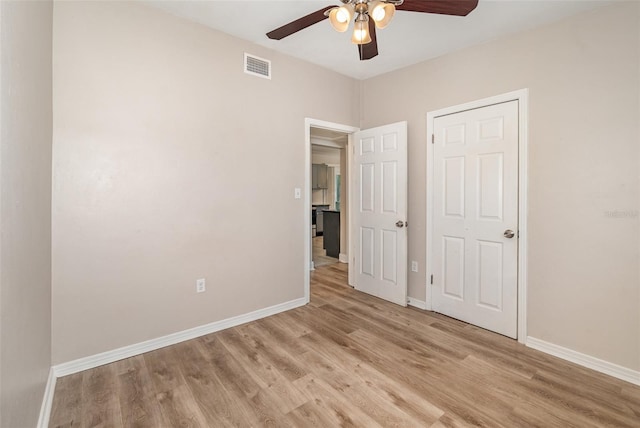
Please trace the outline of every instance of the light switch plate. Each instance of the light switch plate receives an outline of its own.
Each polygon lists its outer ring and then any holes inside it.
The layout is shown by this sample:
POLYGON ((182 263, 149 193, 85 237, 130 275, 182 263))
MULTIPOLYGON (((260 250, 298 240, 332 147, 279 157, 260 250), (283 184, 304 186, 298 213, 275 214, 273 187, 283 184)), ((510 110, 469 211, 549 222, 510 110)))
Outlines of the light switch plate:
POLYGON ((299 188, 294 188, 294 198, 297 199, 301 199, 301 189, 299 188))

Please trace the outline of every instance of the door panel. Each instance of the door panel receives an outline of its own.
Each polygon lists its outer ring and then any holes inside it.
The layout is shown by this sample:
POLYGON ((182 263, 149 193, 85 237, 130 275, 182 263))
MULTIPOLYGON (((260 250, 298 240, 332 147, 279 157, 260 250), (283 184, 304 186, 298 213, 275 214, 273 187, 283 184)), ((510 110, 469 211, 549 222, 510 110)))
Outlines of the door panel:
POLYGON ((407 153, 406 122, 394 124, 362 131, 354 134, 354 169, 360 172, 354 176, 353 190, 357 208, 353 214, 354 229, 360 232, 356 235, 354 264, 355 270, 355 288, 359 290, 401 305, 406 307, 407 267, 407 231, 405 225, 407 214, 407 153))
POLYGON ((397 214, 398 210, 397 203, 397 189, 398 185, 397 174, 397 162, 393 161, 391 162, 383 162, 381 171, 382 177, 382 211, 386 214, 397 214))
POLYGON ((457 237, 443 236, 443 262, 442 271, 444 272, 443 279, 443 292, 450 297, 460 299, 464 299, 464 247, 465 243, 464 239, 457 237))
POLYGON ((486 220, 502 220, 503 206, 503 153, 493 153, 478 156, 478 177, 477 181, 479 194, 477 200, 479 205, 477 210, 479 218, 486 220))
POLYGON ((359 256, 360 264, 360 272, 362 275, 366 275, 373 278, 374 276, 375 239, 374 239, 375 229, 368 227, 360 227, 360 258, 359 256))
POLYGON ((373 212, 374 210, 375 172, 375 165, 372 163, 360 165, 360 181, 361 185, 360 198, 360 210, 363 212, 373 212))
POLYGON ((396 267, 398 262, 397 255, 397 237, 398 233, 394 230, 382 230, 382 275, 381 273, 382 280, 396 284, 397 282, 397 271, 396 267))
POLYGON ((493 309, 500 311, 502 310, 503 283, 502 276, 503 266, 502 268, 503 251, 502 244, 494 242, 477 241, 478 267, 478 304, 493 309))
POLYGON ((463 218, 464 216, 464 201, 465 197, 464 188, 464 179, 465 175, 464 162, 464 157, 451 157, 444 160, 444 190, 443 194, 445 199, 444 205, 444 216, 463 218))
POLYGON ((433 267, 432 305, 434 310, 493 331, 515 338, 517 333, 517 235, 512 240, 504 236, 505 230, 510 229, 517 234, 518 202, 518 101, 513 101, 434 118, 433 180, 433 240, 442 244, 434 246, 433 267))

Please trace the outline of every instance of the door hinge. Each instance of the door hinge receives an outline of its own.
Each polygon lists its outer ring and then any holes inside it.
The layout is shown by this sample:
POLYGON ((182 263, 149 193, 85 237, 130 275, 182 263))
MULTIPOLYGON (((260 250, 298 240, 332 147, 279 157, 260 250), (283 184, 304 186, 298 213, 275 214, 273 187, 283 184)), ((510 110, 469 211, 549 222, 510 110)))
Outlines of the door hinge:
POLYGON ((435 136, 436 135, 432 134, 432 144, 436 143, 435 142, 435 136))
POLYGON ((430 283, 432 286, 433 282, 433 275, 431 275, 430 278, 430 283))

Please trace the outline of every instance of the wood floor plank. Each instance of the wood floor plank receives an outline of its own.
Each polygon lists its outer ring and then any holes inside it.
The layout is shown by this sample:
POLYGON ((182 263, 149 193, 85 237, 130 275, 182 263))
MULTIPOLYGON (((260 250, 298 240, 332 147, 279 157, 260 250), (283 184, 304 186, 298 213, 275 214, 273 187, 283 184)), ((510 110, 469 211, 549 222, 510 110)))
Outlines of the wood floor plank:
POLYGON ((620 401, 628 408, 630 412, 634 415, 640 420, 640 389, 632 386, 623 385, 621 389, 620 401))
POLYGON ((179 344, 175 346, 174 350, 179 356, 182 362, 181 367, 186 383, 203 414, 209 426, 247 426, 251 425, 253 418, 245 412, 245 408, 240 405, 241 401, 227 391, 203 353, 200 343, 197 339, 188 344, 179 344))
POLYGON ((438 342, 424 338, 424 331, 418 332, 407 326, 402 326, 389 321, 385 322, 385 318, 369 311, 361 311, 361 308, 356 307, 352 307, 347 311, 340 311, 330 305, 321 308, 337 317, 358 326, 360 330, 373 331, 384 334, 385 340, 388 340, 404 349, 427 355, 431 360, 440 359, 451 359, 460 361, 467 357, 470 353, 453 344, 449 344, 441 338, 438 342))
POLYGON ((287 379, 291 381, 295 380, 306 375, 306 371, 304 367, 297 362, 295 358, 290 354, 281 346, 269 346, 271 340, 269 336, 265 331, 254 324, 247 324, 238 328, 247 340, 249 340, 253 349, 258 353, 263 356, 287 379))
POLYGON ((290 424, 296 427, 317 427, 321 428, 337 426, 346 426, 344 425, 336 424, 336 422, 327 411, 314 401, 309 401, 288 413, 286 416, 290 424))
POLYGON ((532 379, 545 385, 550 389, 564 396, 569 396, 573 397, 577 400, 587 403, 591 410, 597 413, 602 414, 604 419, 612 419, 610 423, 622 425, 640 421, 637 414, 629 407, 622 396, 622 390, 618 389, 613 391, 609 388, 603 388, 601 384, 586 383, 582 388, 576 389, 574 383, 563 377, 556 374, 551 374, 540 369, 532 379), (620 400, 602 401, 599 398, 608 394, 615 396, 619 396, 620 400))
POLYGON ((123 426, 129 427, 149 427, 149 428, 167 425, 155 396, 156 395, 154 386, 142 356, 136 356, 113 364, 116 375, 117 395, 119 399, 123 426))
POLYGON ((119 427, 123 426, 122 420, 121 405, 118 394, 114 365, 110 364, 83 372, 82 381, 83 398, 82 403, 82 421, 81 426, 86 427, 119 427))
POLYGON ((284 377, 268 360, 253 349, 236 329, 228 329, 217 334, 218 338, 228 350, 243 366, 252 379, 259 384, 262 389, 279 381, 284 377))
POLYGON ((428 400, 417 394, 411 389, 404 385, 396 381, 391 377, 384 374, 365 363, 360 363, 353 367, 352 372, 361 379, 362 379, 369 388, 374 388, 377 392, 385 397, 387 401, 415 419, 422 422, 427 425, 435 424, 444 414, 443 410, 437 407, 428 400))
POLYGON ((311 369, 312 373, 325 381, 329 386, 343 395, 355 406, 383 426, 395 426, 402 427, 419 426, 424 420, 414 418, 390 400, 370 381, 352 376, 347 364, 341 364, 337 361, 328 359, 315 352, 309 352, 301 356, 311 369))
POLYGON ((305 395, 309 400, 313 400, 317 405, 323 409, 330 418, 332 422, 329 426, 358 427, 382 427, 376 421, 353 404, 350 399, 331 387, 322 379, 312 374, 308 375, 293 382, 305 395))
POLYGON ((160 406, 162 415, 167 422, 165 426, 174 427, 196 428, 201 427, 203 428, 209 426, 206 419, 189 388, 184 384, 168 390, 164 390, 155 396, 160 406))
POLYGON ((349 336, 363 347, 367 344, 374 349, 381 349, 372 360, 371 365, 379 369, 383 367, 394 367, 388 373, 392 378, 405 383, 417 393, 422 395, 447 412, 452 412, 464 420, 476 426, 502 426, 500 416, 508 413, 513 409, 510 404, 498 399, 490 390, 482 389, 482 383, 476 384, 470 379, 460 376, 460 371, 452 364, 433 363, 426 358, 414 354, 388 342, 384 348, 379 348, 383 341, 373 334, 359 330, 349 336))
POLYGON ((83 373, 77 373, 57 379, 55 392, 52 404, 52 411, 50 417, 51 427, 75 427, 81 425, 82 415, 82 391, 83 373))
POLYGON ((172 347, 167 347, 143 354, 143 357, 150 374, 156 392, 159 393, 166 391, 170 391, 178 389, 186 384, 185 380, 180 369, 181 362, 174 351, 172 347))
POLYGON ((295 332, 289 328, 282 318, 274 317, 269 317, 258 321, 255 325, 269 336, 269 340, 277 343, 291 355, 295 356, 305 352, 308 350, 298 341, 299 337, 310 332, 310 330, 303 329, 295 332))
POLYGON ((277 409, 280 413, 285 414, 309 401, 293 383, 287 380, 282 380, 258 391, 251 401, 258 404, 261 409, 261 414, 266 414, 269 409, 277 409))
POLYGON ((505 337, 433 312, 401 307, 352 289, 346 284, 347 265, 337 263, 317 268, 311 275, 311 304, 276 315, 57 380, 50 422, 50 427, 252 427, 415 426, 441 428, 494 427, 581 427, 640 427, 640 387, 534 350, 505 337))
POLYGON ((199 339, 203 346, 206 352, 205 356, 212 364, 218 378, 222 381, 226 388, 235 390, 236 394, 245 397, 252 397, 261 389, 260 385, 250 376, 245 368, 233 356, 215 335, 209 335, 199 339))
POLYGON ((286 331, 293 337, 298 338, 311 332, 311 330, 304 324, 299 324, 292 321, 289 315, 289 311, 283 312, 273 316, 265 319, 274 324, 279 328, 286 331))

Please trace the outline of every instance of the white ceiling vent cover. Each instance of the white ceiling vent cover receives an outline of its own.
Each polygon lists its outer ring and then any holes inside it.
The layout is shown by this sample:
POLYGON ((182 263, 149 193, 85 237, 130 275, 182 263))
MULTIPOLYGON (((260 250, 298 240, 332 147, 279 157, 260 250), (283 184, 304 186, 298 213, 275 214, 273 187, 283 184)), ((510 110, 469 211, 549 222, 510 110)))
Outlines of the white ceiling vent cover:
POLYGON ((257 57, 253 55, 245 53, 244 56, 244 72, 248 74, 264 78, 271 79, 271 61, 257 57))

